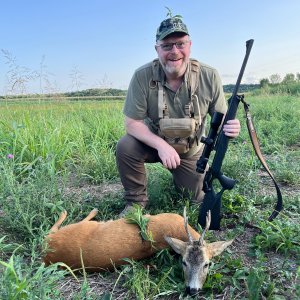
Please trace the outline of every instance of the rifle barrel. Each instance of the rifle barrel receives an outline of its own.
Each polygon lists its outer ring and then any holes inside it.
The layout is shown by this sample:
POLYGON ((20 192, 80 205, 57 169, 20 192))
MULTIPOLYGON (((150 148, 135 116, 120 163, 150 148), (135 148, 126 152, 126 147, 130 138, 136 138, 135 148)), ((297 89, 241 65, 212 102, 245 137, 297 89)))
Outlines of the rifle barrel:
POLYGON ((247 41, 246 42, 246 54, 243 61, 241 69, 239 75, 237 79, 236 86, 235 84, 234 90, 232 94, 233 98, 236 94, 237 95, 244 72, 246 67, 251 50, 253 45, 254 41, 255 40, 251 39, 247 41))
POLYGON ((220 133, 217 139, 215 147, 216 151, 212 165, 212 169, 214 174, 218 174, 220 172, 223 160, 228 147, 229 138, 224 134, 223 128, 224 124, 226 124, 228 120, 234 119, 236 115, 239 103, 243 96, 239 96, 237 95, 241 82, 248 60, 254 41, 255 40, 251 39, 246 42, 246 53, 243 61, 233 93, 228 102, 229 107, 224 120, 223 124, 221 128, 220 133))

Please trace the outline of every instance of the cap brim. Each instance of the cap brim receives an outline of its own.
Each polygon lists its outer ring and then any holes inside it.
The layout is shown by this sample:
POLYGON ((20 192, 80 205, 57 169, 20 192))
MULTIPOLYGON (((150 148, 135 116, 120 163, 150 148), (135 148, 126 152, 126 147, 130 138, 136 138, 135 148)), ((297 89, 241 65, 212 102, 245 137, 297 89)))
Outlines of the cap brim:
POLYGON ((181 30, 177 30, 171 29, 162 34, 161 35, 158 39, 158 40, 162 40, 168 36, 169 35, 173 33, 183 33, 187 35, 189 35, 187 31, 181 30))

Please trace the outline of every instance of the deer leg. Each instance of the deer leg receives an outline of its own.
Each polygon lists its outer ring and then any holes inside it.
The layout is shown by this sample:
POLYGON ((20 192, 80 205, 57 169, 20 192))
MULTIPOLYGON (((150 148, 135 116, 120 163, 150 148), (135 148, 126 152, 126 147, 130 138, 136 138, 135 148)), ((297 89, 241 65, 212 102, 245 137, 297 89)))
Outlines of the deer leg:
POLYGON ((89 221, 94 218, 97 214, 98 210, 96 208, 92 210, 87 217, 82 220, 83 221, 89 221))
POLYGON ((63 212, 62 212, 59 218, 56 222, 52 227, 50 230, 51 233, 57 232, 58 231, 60 226, 63 222, 65 219, 67 215, 67 212, 65 211, 63 212))

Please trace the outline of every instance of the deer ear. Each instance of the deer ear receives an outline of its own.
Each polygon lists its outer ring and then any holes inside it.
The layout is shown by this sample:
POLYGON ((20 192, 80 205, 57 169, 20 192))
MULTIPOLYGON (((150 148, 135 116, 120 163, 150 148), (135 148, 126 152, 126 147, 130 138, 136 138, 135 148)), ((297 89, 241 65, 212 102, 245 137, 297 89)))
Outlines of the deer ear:
POLYGON ((206 247, 207 249, 209 254, 209 258, 211 258, 220 254, 229 246, 231 245, 234 240, 229 240, 231 241, 220 241, 207 244, 206 243, 206 247))
POLYGON ((165 240, 174 251, 179 254, 183 254, 185 251, 187 244, 187 243, 175 238, 167 237, 169 236, 164 236, 164 238, 165 240))

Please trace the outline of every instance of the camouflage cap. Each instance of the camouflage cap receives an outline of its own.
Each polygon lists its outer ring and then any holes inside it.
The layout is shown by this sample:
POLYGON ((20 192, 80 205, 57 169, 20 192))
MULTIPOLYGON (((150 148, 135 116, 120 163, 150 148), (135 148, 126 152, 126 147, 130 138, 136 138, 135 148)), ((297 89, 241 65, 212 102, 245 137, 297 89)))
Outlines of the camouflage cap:
POLYGON ((186 25, 182 22, 181 18, 175 17, 171 17, 173 18, 169 18, 162 21, 158 29, 157 30, 156 37, 156 41, 164 39, 167 36, 172 33, 177 32, 181 32, 187 34, 189 34, 186 25))

